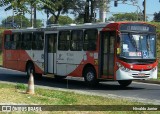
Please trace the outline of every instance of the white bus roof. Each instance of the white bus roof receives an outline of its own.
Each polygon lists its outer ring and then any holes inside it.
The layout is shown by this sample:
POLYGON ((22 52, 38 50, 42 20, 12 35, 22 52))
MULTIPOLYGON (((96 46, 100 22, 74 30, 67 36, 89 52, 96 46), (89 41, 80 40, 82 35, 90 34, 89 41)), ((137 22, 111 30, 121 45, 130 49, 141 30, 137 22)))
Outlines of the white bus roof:
POLYGON ((53 26, 46 28, 32 28, 26 29, 28 28, 24 29, 14 29, 11 31, 16 32, 31 32, 46 31, 56 31, 63 30, 78 29, 82 29, 97 28, 102 28, 111 23, 114 23, 112 22, 108 22, 104 23, 100 23, 96 24, 90 23, 83 24, 71 26, 71 25, 57 26, 55 26, 51 27, 53 26))

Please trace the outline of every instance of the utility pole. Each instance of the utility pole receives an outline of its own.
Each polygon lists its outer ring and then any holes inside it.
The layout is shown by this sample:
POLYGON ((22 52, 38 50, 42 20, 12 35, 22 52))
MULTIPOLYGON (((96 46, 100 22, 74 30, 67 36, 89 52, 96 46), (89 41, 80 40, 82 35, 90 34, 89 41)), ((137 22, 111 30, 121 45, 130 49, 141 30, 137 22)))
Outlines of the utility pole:
POLYGON ((142 5, 143 5, 144 8, 143 13, 143 20, 146 21, 146 0, 144 0, 142 5))

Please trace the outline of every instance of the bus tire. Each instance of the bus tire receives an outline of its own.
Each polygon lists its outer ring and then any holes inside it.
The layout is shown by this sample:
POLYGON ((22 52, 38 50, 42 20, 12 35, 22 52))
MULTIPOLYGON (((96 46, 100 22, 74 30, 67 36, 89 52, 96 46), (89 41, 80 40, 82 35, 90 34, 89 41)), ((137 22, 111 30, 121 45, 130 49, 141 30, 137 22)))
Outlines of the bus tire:
POLYGON ((32 72, 34 77, 35 73, 35 72, 33 63, 28 63, 27 66, 26 70, 27 74, 27 77, 30 77, 30 73, 32 72))
POLYGON ((35 69, 33 63, 28 63, 26 70, 27 72, 27 76, 29 79, 31 71, 34 77, 34 79, 38 80, 42 79, 42 74, 35 73, 35 69))
POLYGON ((98 83, 98 81, 96 77, 96 72, 94 68, 92 67, 87 67, 84 72, 84 79, 86 83, 89 87, 93 87, 97 85, 98 83))
POLYGON ((125 87, 129 86, 132 82, 132 80, 120 80, 117 82, 121 85, 119 86, 125 87))

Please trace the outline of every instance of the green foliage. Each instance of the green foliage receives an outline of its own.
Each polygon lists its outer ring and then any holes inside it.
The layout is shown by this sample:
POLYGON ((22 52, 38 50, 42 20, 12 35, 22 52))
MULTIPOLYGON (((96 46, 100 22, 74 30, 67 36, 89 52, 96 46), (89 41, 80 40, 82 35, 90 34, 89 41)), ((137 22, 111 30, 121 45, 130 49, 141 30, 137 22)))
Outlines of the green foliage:
POLYGON ((60 25, 70 24, 74 22, 73 21, 70 17, 66 16, 60 16, 58 22, 60 25))
POLYGON ((104 10, 105 11, 109 12, 109 2, 110 4, 111 0, 105 0, 107 1, 103 0, 99 0, 99 2, 98 0, 96 4, 98 4, 97 7, 104 10))
POLYGON ((157 29, 157 32, 160 32, 160 22, 149 22, 149 24, 155 25, 157 29))
POLYGON ((36 28, 39 28, 43 26, 42 20, 38 19, 36 21, 36 28))
MULTIPOLYGON (((73 23, 73 21, 70 17, 66 16, 59 16, 58 24, 63 25, 69 24, 73 23)), ((50 24, 54 24, 55 17, 53 16, 51 16, 48 22, 50 24)))
POLYGON ((26 88, 26 86, 24 84, 18 83, 17 84, 15 87, 17 89, 21 90, 25 90, 26 88))
MULTIPOLYGON (((30 26, 30 22, 29 21, 25 16, 21 15, 16 15, 15 17, 14 15, 14 23, 16 23, 16 25, 21 26, 21 19, 22 21, 22 27, 29 27, 30 26)), ((13 18, 12 16, 7 17, 6 19, 2 20, 2 26, 5 27, 13 27, 11 25, 13 18)))
POLYGON ((47 5, 44 5, 43 9, 45 9, 45 12, 49 14, 49 13, 53 15, 54 16, 54 20, 53 23, 56 24, 58 23, 59 16, 62 14, 64 14, 69 13, 74 14, 76 15, 81 8, 84 7, 84 1, 82 0, 49 0, 44 3, 47 5))
POLYGON ((154 16, 154 21, 156 22, 160 22, 160 10, 157 14, 155 11, 154 16))
MULTIPOLYGON (((31 26, 30 21, 29 19, 22 15, 17 15, 15 16, 14 17, 14 22, 16 25, 16 26, 23 28, 30 27, 31 26), (21 26, 22 24, 22 27, 21 26)), ((7 17, 6 19, 2 20, 2 27, 12 28, 12 25, 13 17, 11 16, 7 17)), ((42 25, 42 21, 41 20, 37 20, 37 27, 41 27, 42 25)))
POLYGON ((5 88, 14 88, 13 85, 9 84, 4 84, 0 83, 0 89, 5 88))
POLYGON ((30 8, 29 10, 27 5, 31 5, 32 7, 36 7, 38 9, 42 9, 40 8, 44 5, 48 6, 50 4, 49 0, 4 0, 0 3, 0 7, 4 7, 5 5, 6 9, 5 7, 5 11, 9 10, 14 9, 18 11, 20 10, 26 12, 30 12, 30 8), (46 3, 47 1, 47 5, 46 3))
POLYGON ((141 20, 142 19, 142 15, 141 14, 133 13, 135 12, 131 13, 119 14, 115 14, 107 20, 111 21, 134 21, 141 20))
MULTIPOLYGON (((54 22, 52 23, 57 24, 58 23, 58 19, 61 13, 62 14, 67 13, 69 9, 69 5, 66 1, 66 4, 64 0, 48 0, 52 3, 49 5, 44 5, 43 9, 45 9, 47 13, 51 13, 54 17, 54 22)), ((46 4, 48 4, 48 1, 46 1, 46 4)))
POLYGON ((30 0, 4 0, 0 3, 0 7, 1 7, 5 6, 5 8, 6 6, 5 11, 13 9, 19 10, 28 11, 28 8, 26 6, 26 2, 30 0))
POLYGON ((79 15, 79 16, 75 18, 74 23, 79 24, 83 24, 84 22, 84 20, 83 15, 79 15))

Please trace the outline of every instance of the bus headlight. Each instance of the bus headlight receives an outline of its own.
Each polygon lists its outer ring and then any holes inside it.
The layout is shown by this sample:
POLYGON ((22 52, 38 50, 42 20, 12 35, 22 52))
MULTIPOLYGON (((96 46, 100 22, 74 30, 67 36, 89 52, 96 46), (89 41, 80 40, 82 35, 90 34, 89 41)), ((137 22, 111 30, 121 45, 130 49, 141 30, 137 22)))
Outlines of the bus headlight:
POLYGON ((118 62, 117 61, 117 66, 122 70, 126 72, 129 72, 131 70, 127 68, 126 68, 118 62))

